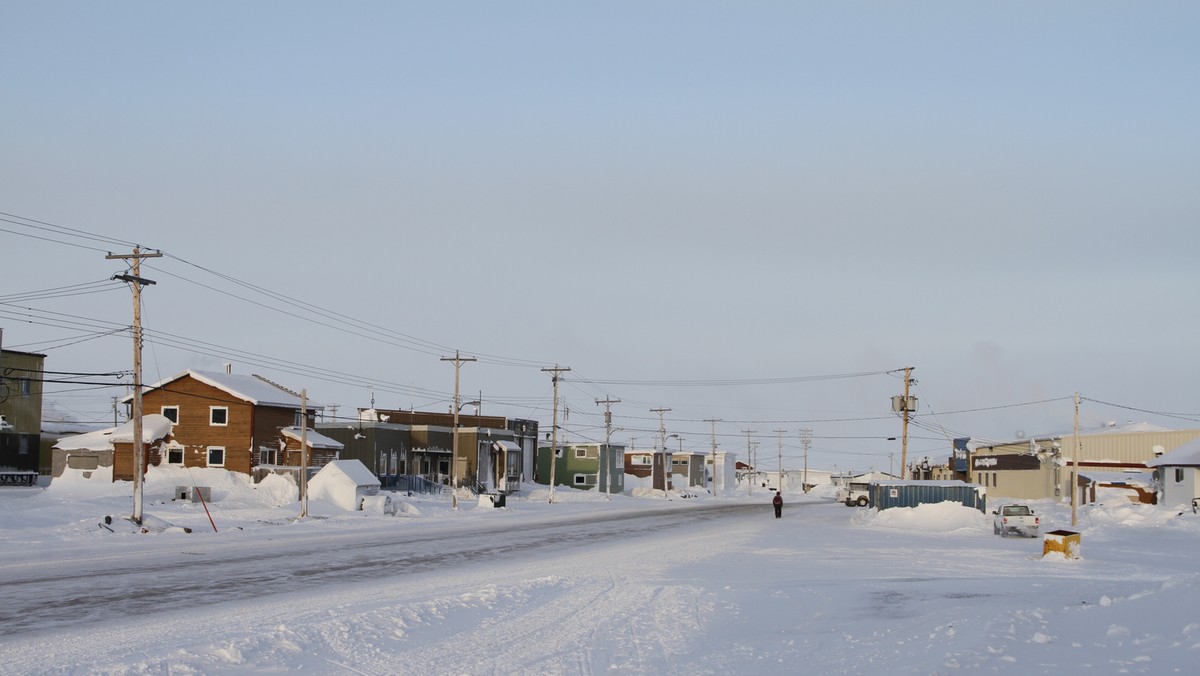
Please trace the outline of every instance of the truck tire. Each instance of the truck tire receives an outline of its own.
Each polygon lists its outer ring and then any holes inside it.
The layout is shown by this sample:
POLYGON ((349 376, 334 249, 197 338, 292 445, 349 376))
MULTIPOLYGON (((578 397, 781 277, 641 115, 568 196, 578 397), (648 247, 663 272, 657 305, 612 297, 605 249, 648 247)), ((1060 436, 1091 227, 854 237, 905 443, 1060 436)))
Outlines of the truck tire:
POLYGON ((868 505, 869 501, 866 496, 860 496, 857 500, 856 504, 860 507, 864 507, 868 505))

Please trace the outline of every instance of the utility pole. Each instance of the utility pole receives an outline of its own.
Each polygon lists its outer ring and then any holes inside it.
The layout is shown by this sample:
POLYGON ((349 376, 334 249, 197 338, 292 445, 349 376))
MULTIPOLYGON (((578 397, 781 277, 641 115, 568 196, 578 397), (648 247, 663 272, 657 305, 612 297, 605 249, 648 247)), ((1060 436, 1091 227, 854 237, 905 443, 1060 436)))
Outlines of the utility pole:
POLYGON ((557 446, 558 412, 558 383, 561 378, 560 374, 572 370, 566 367, 560 367, 556 364, 554 368, 544 368, 540 371, 552 373, 553 393, 552 440, 550 452, 549 503, 554 503, 554 491, 556 466, 557 446))
POLYGON ((666 494, 669 488, 668 459, 669 452, 666 446, 666 438, 664 414, 673 410, 669 408, 660 407, 655 409, 650 409, 650 412, 658 413, 660 420, 660 447, 662 451, 663 479, 663 486, 664 494, 666 494))
POLYGON ((717 495, 716 476, 717 469, 716 462, 717 441, 716 440, 716 424, 722 420, 718 419, 707 419, 704 421, 712 423, 712 437, 711 456, 712 476, 711 480, 712 484, 712 488, 711 492, 714 497, 717 495))
MULTIPOLYGON (((605 405, 605 424, 606 432, 604 448, 598 459, 603 472, 606 494, 611 494, 611 489, 613 468, 611 442, 612 422, 611 405, 614 403, 620 403, 620 399, 612 400, 607 395, 604 400, 596 399, 596 405, 605 405)), ((599 480, 600 474, 597 475, 599 480)))
POLYGON ((907 433, 910 413, 915 412, 916 408, 916 398, 910 396, 910 385, 914 382, 911 377, 912 367, 904 367, 904 394, 893 398, 892 408, 894 412, 902 414, 903 423, 902 430, 901 470, 900 479, 904 480, 908 478, 907 467, 907 433))
POLYGON ((306 518, 308 514, 308 498, 307 491, 309 456, 307 442, 307 406, 306 389, 302 389, 300 394, 301 406, 300 426, 301 464, 299 479, 299 487, 301 506, 300 518, 306 518))
POLYGON ((1078 470, 1079 457, 1081 453, 1081 440, 1079 436, 1079 411, 1080 401, 1079 392, 1074 393, 1074 428, 1075 448, 1072 453, 1072 469, 1070 481, 1071 499, 1071 521, 1072 527, 1076 527, 1077 515, 1078 470))
POLYGON ((118 426, 118 397, 114 395, 112 398, 113 426, 115 427, 118 426))
POLYGON ((340 405, 336 404, 330 404, 326 407, 330 410, 330 418, 331 422, 336 422, 337 418, 337 411, 340 405))
POLYGON ((802 481, 802 490, 807 493, 809 489, 808 476, 808 456, 812 438, 812 429, 801 429, 801 437, 804 449, 804 459, 802 481))
POLYGON ((776 429, 778 444, 777 443, 778 461, 777 484, 776 490, 781 494, 782 492, 782 434, 788 430, 776 429))
POLYGON ((138 525, 143 524, 143 491, 145 464, 145 450, 143 441, 142 400, 142 370, 141 357, 142 339, 141 316, 141 290, 143 286, 156 284, 152 280, 141 278, 140 273, 140 261, 144 258, 157 258, 162 256, 162 252, 144 253, 136 245, 131 254, 114 254, 110 252, 105 256, 107 260, 125 260, 131 262, 131 274, 116 274, 111 279, 124 281, 131 285, 133 302, 133 332, 134 354, 133 395, 133 450, 134 502, 131 520, 138 525))
MULTIPOLYGON (((459 426, 460 368, 463 363, 477 361, 474 357, 465 358, 461 357, 457 349, 454 357, 442 357, 440 361, 453 361, 455 366, 455 381, 454 404, 452 439, 452 508, 458 510, 458 498, 459 478, 458 474, 459 460, 458 456, 459 426)), ((372 408, 374 408, 374 395, 372 391, 372 408)))
POLYGON ((753 464, 752 449, 751 436, 755 431, 747 429, 741 431, 747 435, 747 461, 748 469, 747 474, 748 492, 748 496, 752 496, 754 479, 756 479, 757 471, 753 464), (753 471, 756 477, 751 477, 750 472, 753 471))

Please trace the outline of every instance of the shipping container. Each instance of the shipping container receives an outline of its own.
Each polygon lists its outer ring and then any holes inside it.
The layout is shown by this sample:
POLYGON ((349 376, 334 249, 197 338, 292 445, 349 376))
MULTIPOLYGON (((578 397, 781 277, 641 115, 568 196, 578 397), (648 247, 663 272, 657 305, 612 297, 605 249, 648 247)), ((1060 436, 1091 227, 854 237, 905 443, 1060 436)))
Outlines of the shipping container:
POLYGON ((958 481, 896 481, 873 482, 869 485, 870 505, 878 510, 896 507, 913 507, 923 504, 936 504, 947 501, 962 504, 986 513, 986 490, 981 486, 958 481))

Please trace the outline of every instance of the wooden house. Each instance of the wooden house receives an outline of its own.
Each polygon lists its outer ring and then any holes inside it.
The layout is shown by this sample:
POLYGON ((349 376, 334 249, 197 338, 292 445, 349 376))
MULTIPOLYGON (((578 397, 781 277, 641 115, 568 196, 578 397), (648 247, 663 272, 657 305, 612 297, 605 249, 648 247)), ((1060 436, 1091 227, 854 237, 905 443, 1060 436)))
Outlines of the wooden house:
MULTIPOLYGON (((275 464, 279 459, 283 429, 300 425, 301 399, 299 394, 259 376, 192 370, 183 373, 150 386, 142 395, 144 413, 159 413, 174 423, 172 440, 162 451, 165 464, 190 467, 222 467, 231 471, 248 474, 260 464, 275 464)), ((322 407, 308 404, 305 424, 312 428, 315 414, 322 407)))

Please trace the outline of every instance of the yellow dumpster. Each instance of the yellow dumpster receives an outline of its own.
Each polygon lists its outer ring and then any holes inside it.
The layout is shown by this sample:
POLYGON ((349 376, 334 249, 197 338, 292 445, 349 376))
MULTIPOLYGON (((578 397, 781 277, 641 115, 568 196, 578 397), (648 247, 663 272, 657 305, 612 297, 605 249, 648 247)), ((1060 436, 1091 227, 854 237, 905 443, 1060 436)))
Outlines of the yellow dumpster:
POLYGON ((1044 533, 1043 550, 1043 556, 1052 553, 1060 553, 1066 558, 1074 559, 1079 558, 1079 554, 1081 538, 1080 533, 1066 530, 1057 530, 1044 533))

